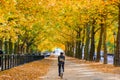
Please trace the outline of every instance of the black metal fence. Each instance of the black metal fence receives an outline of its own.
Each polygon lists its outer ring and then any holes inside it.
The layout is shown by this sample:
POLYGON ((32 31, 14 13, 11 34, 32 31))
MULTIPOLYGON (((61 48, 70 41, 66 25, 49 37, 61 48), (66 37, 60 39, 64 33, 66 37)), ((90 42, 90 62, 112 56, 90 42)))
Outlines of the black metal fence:
POLYGON ((44 56, 32 54, 2 54, 4 55, 0 55, 0 66, 1 70, 0 68, 1 71, 9 69, 16 66, 30 62, 37 60, 39 60, 44 58, 44 56))

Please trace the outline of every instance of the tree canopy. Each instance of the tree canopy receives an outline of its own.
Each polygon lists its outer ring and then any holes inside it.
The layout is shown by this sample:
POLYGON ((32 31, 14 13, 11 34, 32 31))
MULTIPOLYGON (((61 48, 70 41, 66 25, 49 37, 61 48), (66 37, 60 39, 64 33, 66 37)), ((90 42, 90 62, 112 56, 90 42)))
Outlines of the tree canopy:
POLYGON ((108 49, 111 53, 113 51, 114 39, 112 34, 117 31, 118 21, 117 14, 118 16, 118 9, 117 5, 119 2, 119 0, 92 0, 1 0, 0 3, 0 37, 3 42, 8 41, 11 39, 13 44, 14 43, 18 44, 17 43, 19 40, 19 47, 22 48, 27 48, 40 50, 42 49, 46 49, 50 48, 51 49, 55 47, 60 47, 64 49, 65 49, 65 46, 66 42, 74 42, 77 40, 81 40, 85 45, 86 35, 86 28, 90 27, 90 31, 91 29, 94 21, 95 29, 95 46, 99 45, 98 44, 100 29, 100 24, 103 23, 106 25, 107 31, 107 43, 108 49), (77 37, 78 34, 80 34, 80 37, 77 37))

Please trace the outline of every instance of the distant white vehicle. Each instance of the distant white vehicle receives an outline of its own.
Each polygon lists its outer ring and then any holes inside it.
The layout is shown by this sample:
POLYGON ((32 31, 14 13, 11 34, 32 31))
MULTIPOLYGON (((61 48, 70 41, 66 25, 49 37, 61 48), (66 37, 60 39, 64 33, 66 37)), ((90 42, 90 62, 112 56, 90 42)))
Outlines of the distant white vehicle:
POLYGON ((45 57, 47 57, 51 55, 51 52, 47 51, 45 51, 40 54, 43 55, 45 57))

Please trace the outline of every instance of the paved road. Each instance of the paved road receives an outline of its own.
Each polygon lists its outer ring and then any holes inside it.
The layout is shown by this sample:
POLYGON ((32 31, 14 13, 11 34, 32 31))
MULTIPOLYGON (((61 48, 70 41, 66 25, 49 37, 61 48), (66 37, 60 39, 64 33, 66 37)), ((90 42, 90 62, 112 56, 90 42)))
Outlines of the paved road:
MULTIPOLYGON (((105 73, 96 71, 96 70, 88 68, 88 64, 78 64, 68 61, 66 61, 65 67, 64 78, 62 80, 115 80, 120 80, 120 75, 114 74, 105 73)), ((61 80, 60 78, 58 76, 57 69, 58 71, 57 66, 57 60, 58 59, 54 58, 54 62, 51 67, 47 75, 42 77, 39 77, 43 80, 61 80)))

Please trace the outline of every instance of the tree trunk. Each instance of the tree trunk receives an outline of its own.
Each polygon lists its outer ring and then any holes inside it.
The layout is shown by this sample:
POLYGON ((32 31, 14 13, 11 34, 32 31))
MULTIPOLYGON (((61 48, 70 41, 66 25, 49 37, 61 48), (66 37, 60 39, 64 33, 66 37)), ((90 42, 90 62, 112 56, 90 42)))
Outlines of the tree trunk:
POLYGON ((97 55, 96 62, 99 62, 101 57, 100 55, 101 51, 102 42, 103 30, 103 24, 101 24, 100 36, 97 49, 97 55))
POLYGON ((91 42, 90 53, 89 60, 92 61, 94 60, 95 46, 95 37, 94 39, 95 35, 95 32, 94 34, 95 30, 95 25, 94 27, 95 23, 95 20, 93 20, 92 28, 91 33, 91 42))
POLYGON ((13 44, 10 38, 9 41, 9 54, 12 54, 13 52, 13 44))
POLYGON ((86 39, 84 51, 84 59, 87 60, 89 59, 88 54, 89 54, 89 50, 90 38, 89 33, 90 35, 90 28, 88 24, 86 27, 86 39))
POLYGON ((70 56, 70 44, 71 43, 67 42, 67 56, 70 56))
POLYGON ((68 50, 69 44, 68 46, 68 41, 66 41, 65 46, 65 53, 68 57, 68 50))
POLYGON ((107 31, 106 30, 106 26, 104 26, 104 32, 103 30, 104 33, 103 38, 104 36, 103 41, 104 54, 104 64, 107 64, 107 52, 106 39, 107 31))
POLYGON ((81 44, 80 49, 80 59, 83 59, 83 54, 84 48, 84 44, 85 32, 85 28, 83 31, 81 44))
MULTIPOLYGON (((81 41, 79 40, 77 40, 76 43, 76 58, 77 58, 81 59, 81 55, 83 54, 80 53, 81 47, 80 49, 81 45, 81 41)), ((78 39, 79 39, 79 38, 78 37, 78 39)))
POLYGON ((76 43, 75 54, 75 58, 78 58, 78 44, 79 44, 77 40, 76 39, 76 43))
POLYGON ((70 42, 68 42, 67 46, 68 44, 68 50, 67 53, 69 57, 70 55, 70 42))
POLYGON ((79 28, 78 29, 76 39, 76 58, 82 59, 82 53, 80 53, 81 51, 80 52, 81 48, 81 42, 80 38, 81 30, 83 29, 79 28))
POLYGON ((75 54, 75 58, 79 58, 79 43, 78 39, 79 37, 79 33, 77 31, 76 40, 76 47, 75 54))
POLYGON ((9 54, 8 51, 8 42, 5 38, 4 44, 5 54, 9 54))
POLYGON ((82 59, 82 43, 83 42, 79 41, 78 50, 79 57, 77 58, 82 59))
POLYGON ((18 35, 17 47, 17 51, 18 49, 17 54, 20 54, 21 53, 20 48, 20 40, 18 35))
POLYGON ((0 48, 2 51, 3 43, 3 39, 0 39, 0 48))
POLYGON ((81 42, 80 53, 80 59, 84 58, 83 57, 83 52, 84 44, 85 43, 81 42))
POLYGON ((14 54, 17 54, 18 52, 17 43, 14 43, 14 54))
POLYGON ((26 48, 26 53, 29 53, 30 47, 27 43, 26 48))
POLYGON ((73 46, 71 45, 73 45, 71 41, 70 46, 70 57, 73 57, 73 46))
POLYGON ((70 51, 71 49, 70 53, 71 51, 70 56, 73 57, 74 55, 74 40, 73 42, 72 40, 71 45, 70 51))

